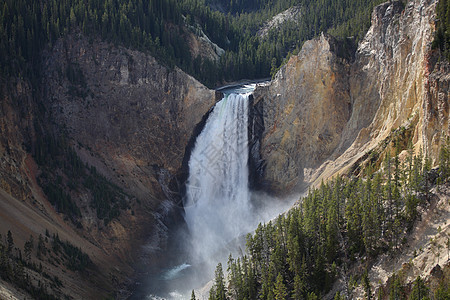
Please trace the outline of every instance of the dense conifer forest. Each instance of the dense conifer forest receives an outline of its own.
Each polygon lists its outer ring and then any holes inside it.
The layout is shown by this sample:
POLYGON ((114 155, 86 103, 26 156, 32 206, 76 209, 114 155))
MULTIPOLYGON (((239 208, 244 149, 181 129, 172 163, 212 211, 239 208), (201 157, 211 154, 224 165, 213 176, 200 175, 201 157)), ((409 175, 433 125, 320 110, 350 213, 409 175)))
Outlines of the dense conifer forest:
POLYGON ((438 25, 433 46, 437 48, 438 46, 446 58, 450 60, 450 0, 439 0, 436 10, 437 14, 437 21, 438 25))
POLYGON ((322 32, 329 32, 340 38, 353 37, 355 42, 362 37, 370 24, 370 16, 373 6, 384 1, 378 0, 347 1, 343 0, 291 0, 265 1, 159 0, 109 0, 101 1, 93 0, 83 1, 79 0, 47 1, 5 0, 0 8, 0 71, 1 75, 19 75, 27 77, 35 77, 39 75, 40 53, 44 47, 49 47, 60 37, 70 32, 81 31, 93 38, 99 37, 114 43, 148 52, 169 66, 177 65, 211 87, 225 80, 230 81, 245 78, 259 78, 268 77, 283 61, 287 55, 300 49, 303 42, 322 32), (202 57, 192 57, 185 36, 190 31, 202 30, 215 43, 226 51, 218 63, 202 57), (261 26, 275 15, 295 5, 299 6, 302 12, 301 17, 297 22, 285 22, 280 28, 270 31, 266 37, 259 37, 256 33, 261 26), (223 9, 219 10, 212 9, 218 6, 223 9))
MULTIPOLYGON (((322 183, 319 188, 310 190, 307 196, 300 200, 297 206, 269 223, 259 225, 255 232, 247 236, 247 255, 237 258, 229 257, 227 269, 227 280, 225 280, 223 267, 220 263, 216 268, 215 283, 210 292, 209 300, 238 299, 320 299, 330 291, 336 279, 341 276, 347 276, 350 268, 357 263, 367 267, 371 260, 383 253, 396 251, 404 245, 415 221, 420 217, 418 212, 430 205, 432 186, 445 184, 449 177, 449 161, 450 139, 441 149, 439 168, 431 170, 430 159, 421 154, 413 156, 412 149, 408 149, 408 156, 404 162, 400 162, 398 146, 394 156, 387 153, 381 166, 369 165, 364 168, 364 175, 359 177, 338 177, 327 183, 322 183)), ((449 278, 444 278, 439 286, 432 292, 420 277, 415 282, 408 299, 432 299, 444 300, 450 297, 449 278)), ((385 299, 384 295, 389 295, 389 299, 407 299, 407 294, 400 276, 394 276, 388 288, 378 290, 377 299, 385 299)), ((363 273, 346 279, 345 285, 346 290, 350 290, 356 286, 357 282, 363 286, 366 294, 365 299, 371 299, 372 293, 366 269, 363 273)), ((334 299, 345 299, 338 292, 334 299)), ((371 157, 376 157, 377 153, 371 153, 371 157)))
POLYGON ((65 215, 66 220, 69 220, 79 228, 83 228, 79 220, 81 216, 81 212, 75 201, 71 198, 71 193, 77 194, 81 191, 86 192, 91 199, 90 207, 95 210, 97 218, 101 220, 106 225, 112 220, 120 216, 121 211, 130 208, 130 200, 133 200, 124 191, 97 172, 96 168, 83 163, 76 152, 63 135, 54 135, 41 133, 42 138, 37 140, 33 153, 35 159, 37 163, 41 168, 41 172, 38 181, 50 202, 54 207, 56 211, 65 215))
POLYGON ((93 264, 88 255, 79 248, 66 241, 62 241, 57 234, 50 235, 50 233, 47 229, 44 234, 40 234, 37 238, 32 235, 27 240, 22 248, 15 244, 13 235, 9 229, 4 239, 0 236, 0 279, 11 283, 16 287, 25 291, 34 299, 47 300, 66 299, 70 298, 61 291, 64 285, 56 275, 51 276, 48 269, 41 264, 46 261, 57 268, 64 265, 68 270, 85 274, 88 269, 93 268, 93 264))

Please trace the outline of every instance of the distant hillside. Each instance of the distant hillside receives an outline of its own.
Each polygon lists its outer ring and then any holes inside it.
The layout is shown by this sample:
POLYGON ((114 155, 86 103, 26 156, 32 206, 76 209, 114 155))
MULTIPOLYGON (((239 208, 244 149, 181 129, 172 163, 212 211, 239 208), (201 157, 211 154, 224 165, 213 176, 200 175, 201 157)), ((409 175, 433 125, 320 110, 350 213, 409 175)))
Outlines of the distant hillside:
POLYGON ((123 0, 102 2, 91 0, 43 1, 5 0, 0 11, 0 74, 7 75, 22 74, 27 77, 34 77, 39 72, 40 54, 45 47, 52 47, 57 38, 79 29, 86 34, 128 47, 148 52, 169 66, 176 65, 209 86, 213 86, 225 80, 231 81, 244 78, 261 78, 266 77, 281 64, 288 53, 299 49, 303 42, 322 32, 329 31, 340 37, 356 36, 361 37, 368 28, 370 11, 381 0, 345 1, 318 0, 304 1, 296 0, 260 1, 165 0, 145 1, 139 0, 127 1, 123 0), (208 36, 210 40, 226 51, 218 62, 208 57, 197 56, 190 45, 188 36, 196 31, 197 27, 208 36), (299 22, 288 22, 271 31, 266 39, 258 38, 255 34, 267 20, 293 6, 299 6, 305 11, 299 22))

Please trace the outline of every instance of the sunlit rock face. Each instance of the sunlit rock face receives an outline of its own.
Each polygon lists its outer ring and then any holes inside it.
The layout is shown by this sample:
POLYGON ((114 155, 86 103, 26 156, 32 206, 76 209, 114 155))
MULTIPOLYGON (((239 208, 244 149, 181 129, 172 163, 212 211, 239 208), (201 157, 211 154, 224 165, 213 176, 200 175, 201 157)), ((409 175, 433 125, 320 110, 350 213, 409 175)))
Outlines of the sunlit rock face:
POLYGON ((425 146, 431 157, 437 157, 437 152, 443 135, 448 134, 448 106, 449 88, 448 63, 436 60, 437 53, 430 48, 433 38, 436 0, 414 0, 404 6, 399 0, 376 6, 372 15, 372 25, 365 37, 359 44, 353 58, 348 52, 347 42, 336 42, 333 38, 323 35, 305 44, 299 54, 293 57, 283 66, 269 86, 257 89, 255 93, 255 103, 263 107, 264 132, 261 136, 261 156, 266 165, 261 180, 265 188, 277 192, 289 192, 302 185, 316 182, 321 178, 328 178, 352 164, 389 135, 393 129, 403 126, 414 126, 413 143, 417 150, 425 146))
POLYGON ((348 74, 350 70, 349 59, 338 56, 335 51, 338 44, 331 36, 321 35, 319 38, 306 42, 298 56, 293 56, 289 61, 278 73, 270 85, 255 91, 255 102, 263 101, 264 131, 262 138, 261 154, 266 163, 263 184, 273 191, 277 192, 290 191, 303 179, 303 169, 316 167, 333 153, 339 143, 342 132, 351 114, 351 104, 348 74))

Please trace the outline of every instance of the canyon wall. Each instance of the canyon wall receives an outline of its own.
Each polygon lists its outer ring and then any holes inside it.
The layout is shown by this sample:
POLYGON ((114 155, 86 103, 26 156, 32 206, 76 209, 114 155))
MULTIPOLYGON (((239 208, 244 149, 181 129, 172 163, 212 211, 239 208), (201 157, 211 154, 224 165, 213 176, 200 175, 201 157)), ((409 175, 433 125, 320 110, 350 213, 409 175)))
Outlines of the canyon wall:
MULTIPOLYGON (((80 247, 88 253, 98 268, 95 279, 88 282, 75 272, 62 273, 48 261, 43 263, 47 273, 60 275, 66 285, 63 291, 81 298, 97 298, 105 296, 105 290, 117 290, 133 270, 130 266, 137 262, 145 244, 153 251, 162 249, 166 231, 160 217, 172 209, 180 196, 189 150, 205 116, 216 100, 216 94, 176 67, 164 66, 147 54, 118 46, 74 32, 66 36, 44 51, 39 90, 25 79, 1 80, 0 125, 0 226, 15 233, 16 243, 21 248, 31 233, 35 238, 47 230, 80 247), (44 167, 35 163, 33 156, 43 132, 49 136, 62 136, 87 168, 92 167, 108 181, 121 189, 126 196, 127 207, 108 223, 98 218, 90 203, 92 196, 85 188, 66 189, 80 209, 79 228, 50 204, 39 183, 44 167)), ((435 160, 443 137, 449 134, 449 65, 431 45, 434 33, 436 0, 410 0, 406 6, 398 1, 381 4, 374 9, 371 28, 355 50, 351 38, 339 41, 325 34, 305 43, 299 54, 292 56, 268 85, 257 88, 253 96, 250 124, 252 186, 277 194, 287 194, 336 175, 354 172, 353 166, 368 159, 368 154, 378 152, 378 161, 397 132, 406 132, 417 152, 422 149, 435 160)), ((64 183, 71 179, 56 170, 64 183)))
POLYGON ((372 16, 372 25, 364 38, 359 44, 354 57, 344 55, 342 49, 349 41, 336 41, 332 38, 324 35, 306 43, 298 55, 294 56, 283 66, 269 86, 259 88, 255 92, 255 103, 262 102, 264 124, 260 152, 265 164, 264 174, 260 180, 263 188, 285 193, 332 176, 337 173, 344 173, 357 161, 363 159, 393 132, 402 127, 410 131, 416 153, 422 148, 430 157, 437 159, 442 137, 449 134, 448 119, 449 78, 448 62, 439 59, 439 53, 431 48, 434 35, 436 0, 413 0, 405 5, 398 1, 381 4, 374 9, 372 16))
MULTIPOLYGON (((3 236, 9 229, 13 233, 17 246, 21 248, 31 234, 36 239, 47 231, 83 249, 90 257, 98 268, 88 281, 70 271, 61 274, 50 262, 42 262, 45 272, 59 276, 65 287, 61 292, 80 298, 102 298, 125 287, 127 278, 133 274, 133 268, 142 263, 142 256, 163 249, 168 232, 162 218, 179 204, 182 182, 178 182, 184 175, 186 149, 199 124, 216 100, 215 92, 206 88, 196 80, 176 67, 164 66, 146 53, 131 50, 77 33, 72 33, 56 41, 54 45, 44 51, 39 88, 34 87, 29 81, 20 79, 3 81, 1 92, 0 136, 1 208, 0 222, 3 236), (118 216, 112 218, 100 217, 93 204, 95 186, 88 188, 84 178, 70 178, 72 167, 85 168, 85 177, 94 175, 108 189, 123 196, 125 203, 118 216), (51 205, 42 185, 53 186, 57 181, 61 184, 63 194, 68 194, 82 214, 75 218, 59 213, 58 205, 51 205), (59 147, 44 145, 49 142, 58 144, 62 142, 78 156, 84 166, 79 166, 72 153, 47 153, 48 162, 35 160, 33 153, 59 147)), ((146 260, 149 264, 154 263, 150 255, 146 260)))
POLYGON ((141 52, 130 50, 99 41, 90 41, 81 35, 75 34, 57 42, 50 52, 44 55, 46 59, 44 64, 46 88, 44 95, 50 118, 58 128, 63 128, 67 135, 77 144, 80 155, 87 160, 91 160, 107 177, 121 185, 138 197, 165 197, 154 192, 160 189, 158 179, 162 173, 168 171, 172 177, 180 170, 186 147, 195 127, 215 102, 215 93, 176 67, 172 69, 161 65, 152 57, 141 52), (65 75, 71 67, 79 78, 72 80, 65 75))

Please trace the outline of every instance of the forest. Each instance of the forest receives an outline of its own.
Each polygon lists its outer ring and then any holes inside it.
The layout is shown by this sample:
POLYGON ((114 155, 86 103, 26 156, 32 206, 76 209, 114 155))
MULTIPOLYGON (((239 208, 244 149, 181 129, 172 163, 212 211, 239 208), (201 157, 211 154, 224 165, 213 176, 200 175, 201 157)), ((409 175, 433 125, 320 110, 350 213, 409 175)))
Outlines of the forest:
MULTIPOLYGON (((309 191, 308 195, 299 201, 295 208, 265 224, 260 224, 253 234, 247 235, 247 254, 236 259, 230 256, 226 272, 221 264, 217 266, 214 285, 210 292, 209 300, 238 299, 320 299, 330 291, 336 279, 341 276, 346 277, 352 266, 359 263, 366 268, 361 274, 351 275, 345 283, 346 291, 351 291, 358 283, 364 287, 365 299, 371 299, 374 292, 371 288, 367 273, 370 261, 384 253, 396 253, 406 242, 407 234, 411 231, 414 223, 420 216, 419 212, 431 204, 431 187, 447 183, 450 175, 449 162, 450 139, 447 139, 440 152, 439 168, 432 170, 430 159, 420 153, 415 157, 410 147, 405 161, 400 162, 398 146, 392 158, 388 151, 381 166, 370 165, 364 168, 364 176, 337 177, 333 180, 309 191)), ((387 288, 376 290, 377 299, 450 299, 450 278, 445 278, 436 290, 431 290, 420 277, 416 279, 409 295, 401 280, 401 276, 394 276, 387 288)), ((346 299, 339 293, 335 293, 335 299, 346 299)), ((446 247, 450 249, 450 242, 446 247)))
POLYGON ((446 58, 450 60, 450 0, 440 0, 437 5, 436 11, 437 15, 437 20, 438 26, 435 35, 435 39, 433 43, 433 48, 439 48, 446 58))
POLYGON ((98 219, 102 220, 105 225, 114 219, 119 217, 122 211, 130 208, 130 201, 134 200, 120 188, 108 180, 98 172, 95 167, 83 163, 80 158, 64 136, 59 134, 44 133, 38 131, 39 137, 34 148, 33 155, 37 163, 41 169, 41 173, 37 180, 56 211, 65 215, 65 219, 70 221, 79 228, 83 227, 79 220, 81 216, 81 212, 76 202, 72 198, 71 194, 78 197, 82 192, 90 198, 90 208, 94 210, 98 219))
POLYGON ((168 0, 104 0, 79 0, 47 1, 5 0, 0 10, 0 73, 4 76, 18 76, 39 79, 40 55, 44 48, 51 47, 55 40, 71 32, 82 32, 93 38, 99 37, 110 42, 150 53, 163 63, 170 67, 177 66, 211 87, 229 81, 245 78, 251 79, 268 77, 276 71, 286 57, 300 49, 303 42, 322 32, 329 32, 339 38, 351 37, 353 42, 357 42, 366 32, 370 24, 370 15, 373 7, 384 1, 380 0, 362 0, 358 1, 338 0, 260 0, 256 1, 168 0), (226 51, 217 62, 201 57, 192 57, 185 36, 196 28, 202 30, 215 43, 226 51), (285 22, 280 28, 272 30, 266 37, 259 37, 256 33, 261 26, 275 15, 295 5, 301 7, 302 15, 298 21, 285 22), (220 6, 223 10, 214 10, 215 6, 220 6))
POLYGON ((0 233, 0 279, 12 283, 17 287, 25 291, 34 299, 44 300, 69 299, 69 295, 64 295, 61 290, 64 285, 56 275, 50 276, 48 267, 43 267, 42 262, 47 261, 56 268, 66 266, 69 270, 83 274, 94 266, 89 256, 78 247, 76 247, 67 241, 62 241, 57 234, 50 235, 50 233, 47 229, 44 234, 39 234, 37 241, 32 234, 21 249, 15 244, 12 232, 9 229, 4 240, 0 233))

